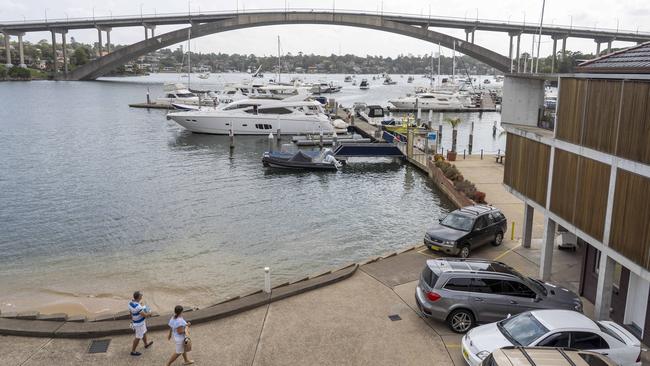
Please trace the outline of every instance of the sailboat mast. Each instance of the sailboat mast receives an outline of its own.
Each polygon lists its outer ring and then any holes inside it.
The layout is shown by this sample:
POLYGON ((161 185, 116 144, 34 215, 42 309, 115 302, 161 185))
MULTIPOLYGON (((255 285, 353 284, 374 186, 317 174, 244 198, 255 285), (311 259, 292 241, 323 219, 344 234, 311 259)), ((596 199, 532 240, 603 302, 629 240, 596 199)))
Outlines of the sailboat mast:
POLYGON ((190 43, 191 35, 191 28, 189 28, 188 31, 188 91, 190 87, 191 77, 191 47, 190 43))
POLYGON ((278 85, 281 81, 281 69, 280 46, 280 38, 278 34, 278 71, 278 85))
POLYGON ((456 68, 455 59, 455 40, 453 43, 452 64, 452 81, 455 81, 455 66, 456 68))
POLYGON ((440 83, 441 62, 441 46, 439 42, 438 47, 439 45, 438 52, 438 56, 437 81, 438 86, 440 83))

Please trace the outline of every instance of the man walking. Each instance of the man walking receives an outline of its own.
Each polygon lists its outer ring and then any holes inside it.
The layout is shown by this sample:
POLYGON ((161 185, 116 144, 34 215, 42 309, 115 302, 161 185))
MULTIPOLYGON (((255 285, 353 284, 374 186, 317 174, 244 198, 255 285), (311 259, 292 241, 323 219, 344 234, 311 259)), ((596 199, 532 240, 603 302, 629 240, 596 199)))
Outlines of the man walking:
POLYGON ((146 306, 141 305, 142 298, 142 294, 139 290, 133 293, 133 298, 129 303, 129 309, 132 319, 132 325, 135 332, 135 338, 132 345, 131 356, 141 356, 141 353, 136 351, 136 347, 137 347, 141 338, 144 342, 145 349, 150 347, 153 343, 153 341, 148 343, 146 334, 147 330, 146 325, 145 318, 150 317, 151 313, 146 306))

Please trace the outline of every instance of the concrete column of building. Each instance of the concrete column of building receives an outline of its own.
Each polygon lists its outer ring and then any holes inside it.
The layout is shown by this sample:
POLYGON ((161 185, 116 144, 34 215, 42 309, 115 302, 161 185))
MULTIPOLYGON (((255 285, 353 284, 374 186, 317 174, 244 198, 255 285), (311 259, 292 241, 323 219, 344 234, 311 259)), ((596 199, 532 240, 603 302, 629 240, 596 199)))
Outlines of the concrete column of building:
POLYGON ((598 271, 597 289, 596 294, 594 312, 594 317, 598 320, 604 320, 609 319, 614 279, 614 273, 615 261, 604 253, 601 253, 598 271))
POLYGON ((530 248, 531 246, 533 225, 534 207, 525 203, 523 220, 522 245, 523 248, 530 248))
POLYGON ((53 68, 53 73, 57 74, 56 73, 58 72, 58 64, 56 52, 56 39, 55 34, 56 34, 54 30, 51 30, 52 40, 52 50, 53 58, 52 62, 53 68))
POLYGON ((552 37, 553 40, 552 57, 551 73, 553 73, 555 70, 556 61, 557 57, 557 39, 556 37, 552 37))
POLYGON ((520 46, 521 34, 520 32, 517 36, 516 50, 516 54, 517 72, 520 72, 520 46))
POLYGON ((26 65, 24 61, 24 48, 23 39, 24 33, 18 35, 19 47, 19 58, 20 62, 19 66, 23 68, 26 68, 26 65))
POLYGON ((67 36, 67 30, 66 32, 65 30, 61 32, 62 36, 62 46, 63 64, 63 68, 64 76, 68 77, 67 76, 68 72, 68 68, 67 49, 66 51, 67 44, 66 40, 67 36))
POLYGON ((10 44, 10 35, 7 33, 3 33, 4 37, 4 43, 6 54, 6 67, 8 68, 12 67, 11 57, 10 44))
POLYGON ((556 224, 550 217, 546 216, 544 224, 544 229, 542 242, 540 264, 540 278, 544 281, 550 280, 552 269, 552 263, 554 243, 555 242, 556 224))
POLYGON ((97 28, 98 32, 98 57, 102 57, 103 48, 102 33, 101 28, 97 28))

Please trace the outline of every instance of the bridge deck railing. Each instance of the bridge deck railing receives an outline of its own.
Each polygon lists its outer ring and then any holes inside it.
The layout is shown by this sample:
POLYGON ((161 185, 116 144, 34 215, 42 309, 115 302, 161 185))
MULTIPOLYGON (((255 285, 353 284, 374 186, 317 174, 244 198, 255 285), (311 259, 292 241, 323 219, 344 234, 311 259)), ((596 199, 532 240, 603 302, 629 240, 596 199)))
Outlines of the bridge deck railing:
MULTIPOLYGON (((18 21, 0 21, 0 28, 28 24, 44 24, 54 26, 64 26, 69 23, 80 22, 92 22, 97 23, 124 20, 135 20, 140 19, 144 22, 169 18, 185 17, 192 18, 208 18, 212 16, 223 16, 241 14, 267 13, 274 12, 280 13, 295 12, 321 12, 341 14, 358 14, 377 15, 389 17, 398 17, 436 22, 445 21, 457 21, 507 26, 538 27, 538 23, 532 22, 505 21, 496 19, 459 17, 440 15, 431 15, 383 11, 334 8, 301 8, 273 8, 251 9, 238 9, 214 11, 204 11, 164 13, 147 13, 132 15, 116 15, 104 16, 33 19, 18 21)), ((550 30, 557 29, 558 32, 569 30, 629 34, 633 34, 650 37, 650 32, 640 32, 638 28, 634 30, 629 30, 610 28, 602 28, 553 24, 544 24, 543 28, 550 30)))

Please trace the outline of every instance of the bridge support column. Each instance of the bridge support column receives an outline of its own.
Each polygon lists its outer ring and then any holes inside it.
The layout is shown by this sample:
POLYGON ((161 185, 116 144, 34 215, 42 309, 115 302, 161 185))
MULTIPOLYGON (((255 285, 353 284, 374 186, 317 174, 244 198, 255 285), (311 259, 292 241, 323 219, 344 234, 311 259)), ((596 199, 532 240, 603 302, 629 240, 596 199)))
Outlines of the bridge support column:
POLYGON ((475 42, 475 31, 474 29, 471 33, 471 43, 474 44, 475 42))
POLYGON ((145 31, 145 40, 149 39, 149 30, 151 30, 151 38, 155 37, 154 31, 155 29, 155 25, 147 24, 143 24, 145 31))
POLYGON ((24 33, 18 35, 19 45, 19 56, 20 64, 19 66, 23 68, 26 68, 26 65, 24 61, 24 50, 23 39, 24 33))
POLYGON ((58 64, 56 50, 56 39, 55 34, 56 34, 54 30, 51 30, 52 40, 52 64, 53 68, 52 70, 55 75, 58 71, 58 64))
POLYGON ((102 32, 100 28, 97 28, 98 32, 98 57, 102 57, 103 46, 102 37, 102 32))
POLYGON ((510 34, 509 37, 509 51, 510 67, 510 71, 512 74, 513 70, 513 39, 514 35, 510 34))
POLYGON ((563 62, 566 58, 566 42, 568 37, 564 37, 562 41, 562 60, 563 62))
POLYGON ((521 34, 520 32, 517 36, 516 49, 517 71, 518 72, 520 72, 520 48, 521 34))
POLYGON ((466 37, 466 42, 470 42, 470 33, 471 35, 471 41, 472 45, 474 42, 474 38, 475 28, 468 28, 470 29, 465 29, 466 37))
POLYGON ((66 46, 67 30, 64 30, 61 32, 62 36, 62 47, 63 63, 63 67, 64 77, 68 78, 67 77, 68 71, 68 63, 66 46))
POLYGON ((110 36, 111 28, 107 28, 106 30, 107 42, 106 46, 107 50, 107 53, 110 53, 111 51, 111 43, 110 36))
POLYGON ((557 38, 553 37, 552 59, 551 69, 551 73, 554 73, 555 69, 556 62, 557 56, 557 38))
POLYGON ((4 43, 6 54, 6 67, 8 68, 12 67, 11 57, 10 44, 10 35, 7 33, 3 33, 4 35, 4 43))
POLYGON ((608 55, 611 51, 612 42, 610 39, 607 43, 607 48, 606 52, 608 55))
POLYGON ((600 53, 601 43, 599 40, 595 40, 595 41, 597 45, 596 51, 596 55, 597 57, 600 53))
POLYGON ((148 40, 149 36, 148 38, 148 29, 145 25, 144 29, 145 33, 145 40, 148 40))

